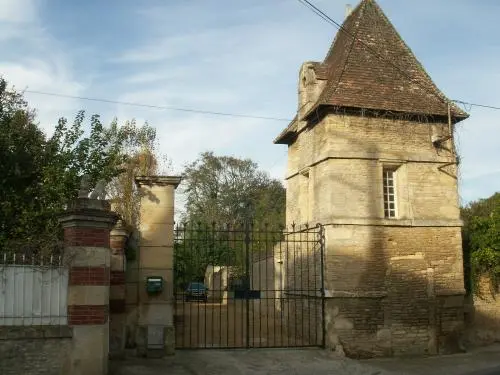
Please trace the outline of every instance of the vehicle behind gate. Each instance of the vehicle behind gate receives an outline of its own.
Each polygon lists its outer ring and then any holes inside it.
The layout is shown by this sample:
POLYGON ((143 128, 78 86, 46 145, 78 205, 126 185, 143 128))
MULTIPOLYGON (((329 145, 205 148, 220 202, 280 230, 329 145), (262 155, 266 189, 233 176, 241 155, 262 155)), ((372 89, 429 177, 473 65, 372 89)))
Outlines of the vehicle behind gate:
POLYGON ((199 282, 191 282, 188 286, 185 291, 185 296, 184 298, 185 302, 189 302, 195 300, 207 302, 208 298, 208 289, 203 283, 199 282))

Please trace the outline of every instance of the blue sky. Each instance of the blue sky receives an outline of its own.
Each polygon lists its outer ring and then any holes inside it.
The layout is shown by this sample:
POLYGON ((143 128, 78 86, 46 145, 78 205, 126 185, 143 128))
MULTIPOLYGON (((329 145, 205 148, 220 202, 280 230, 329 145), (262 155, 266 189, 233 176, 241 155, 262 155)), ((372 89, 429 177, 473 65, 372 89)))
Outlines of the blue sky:
MULTIPOLYGON (((337 30, 294 0, 182 0, 173 1, 89 0, 83 1, 51 0, 0 0, 0 74, 18 88, 139 103, 286 118, 292 118, 297 106, 297 77, 301 63, 309 60, 322 61, 337 30)), ((500 106, 500 51, 498 15, 500 11, 500 1, 449 0, 412 2, 397 0, 378 0, 380 5, 440 88, 449 98, 500 106)), ((78 109, 100 114, 106 123, 116 115, 121 122, 135 117, 139 122, 147 121, 157 129, 161 151, 172 159, 175 172, 179 172, 184 164, 195 159, 200 152, 207 150, 253 159, 274 177, 283 178, 286 164, 286 146, 273 145, 272 140, 286 126, 286 122, 224 117, 126 106, 27 94, 30 104, 38 110, 41 126, 50 133, 59 116, 73 117, 78 109)), ((464 202, 490 195, 500 189, 500 141, 498 136, 500 111, 471 108, 471 117, 460 125, 458 141, 463 162, 461 168, 460 193, 464 202)), ((336 20, 342 21, 347 0, 314 0, 315 4, 336 20)))

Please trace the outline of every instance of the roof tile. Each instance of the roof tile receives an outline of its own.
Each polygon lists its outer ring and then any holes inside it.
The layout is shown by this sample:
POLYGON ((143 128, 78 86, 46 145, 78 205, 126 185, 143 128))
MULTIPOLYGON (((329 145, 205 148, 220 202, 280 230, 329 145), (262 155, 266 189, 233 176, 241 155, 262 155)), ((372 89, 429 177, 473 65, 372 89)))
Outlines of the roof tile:
MULTIPOLYGON (((329 105, 357 108, 403 112, 414 114, 447 115, 449 101, 437 87, 381 9, 374 0, 363 0, 344 22, 343 29, 338 32, 321 67, 322 74, 329 73, 328 81, 317 102, 309 112, 309 114, 316 110, 318 106, 329 105)), ((458 121, 469 116, 451 103, 452 116, 458 121)))

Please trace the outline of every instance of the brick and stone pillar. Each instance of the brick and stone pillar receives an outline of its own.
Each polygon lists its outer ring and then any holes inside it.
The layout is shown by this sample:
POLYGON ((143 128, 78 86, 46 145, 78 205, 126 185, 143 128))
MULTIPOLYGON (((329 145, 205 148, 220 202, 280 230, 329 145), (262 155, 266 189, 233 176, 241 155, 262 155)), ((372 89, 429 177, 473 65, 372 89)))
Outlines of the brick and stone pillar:
POLYGON ((138 355, 145 356, 161 356, 174 353, 175 341, 175 336, 173 320, 174 310, 173 248, 174 220, 174 202, 175 190, 181 181, 180 177, 164 176, 154 176, 150 177, 137 177, 136 181, 141 191, 140 230, 140 250, 138 255, 139 271, 139 278, 138 283, 139 291, 138 326, 136 339, 138 355), (148 276, 161 277, 164 281, 164 288, 161 293, 154 295, 147 294, 146 281, 148 276))
POLYGON ((73 330, 73 348, 69 374, 75 375, 94 374, 99 375, 107 374, 107 369, 109 346, 109 320, 110 258, 110 231, 117 219, 116 215, 110 211, 110 205, 107 201, 85 198, 79 198, 69 204, 67 209, 59 220, 64 230, 65 252, 65 263, 69 268, 68 303, 68 324, 73 330))
POLYGON ((123 357, 125 346, 126 318, 126 299, 125 276, 126 263, 125 252, 125 248, 129 233, 120 219, 111 231, 110 236, 111 257, 110 266, 110 299, 109 303, 110 309, 110 357, 123 357))

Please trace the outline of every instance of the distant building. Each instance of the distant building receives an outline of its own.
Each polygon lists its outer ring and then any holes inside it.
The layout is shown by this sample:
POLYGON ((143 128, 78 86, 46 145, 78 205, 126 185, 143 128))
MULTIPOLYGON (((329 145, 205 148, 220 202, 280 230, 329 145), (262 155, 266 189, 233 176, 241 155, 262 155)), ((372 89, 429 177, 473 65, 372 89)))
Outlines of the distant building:
POLYGON ((456 157, 452 135, 455 124, 469 116, 448 100, 436 86, 375 1, 364 0, 346 17, 342 30, 338 32, 323 62, 307 62, 302 65, 299 76, 299 103, 297 116, 274 142, 288 145, 287 200, 287 224, 323 223, 326 231, 325 268, 327 346, 341 350, 352 356, 395 355, 425 353, 431 354, 456 351, 463 322, 463 301, 464 289, 456 157))

